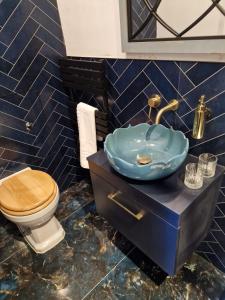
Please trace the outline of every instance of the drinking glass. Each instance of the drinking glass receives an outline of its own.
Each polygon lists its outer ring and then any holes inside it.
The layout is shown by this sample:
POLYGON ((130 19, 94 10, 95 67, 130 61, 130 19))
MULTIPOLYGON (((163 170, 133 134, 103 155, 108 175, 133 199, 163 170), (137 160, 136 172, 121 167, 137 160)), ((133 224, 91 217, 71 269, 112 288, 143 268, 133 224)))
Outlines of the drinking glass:
POLYGON ((202 172, 198 164, 199 163, 188 163, 186 166, 185 172, 185 176, 184 183, 188 188, 193 189, 198 189, 202 187, 203 185, 203 177, 202 172))
POLYGON ((215 155, 208 153, 202 153, 199 157, 199 163, 198 161, 199 167, 200 167, 202 171, 203 177, 205 177, 209 178, 214 176, 215 174, 217 162, 217 157, 215 155))

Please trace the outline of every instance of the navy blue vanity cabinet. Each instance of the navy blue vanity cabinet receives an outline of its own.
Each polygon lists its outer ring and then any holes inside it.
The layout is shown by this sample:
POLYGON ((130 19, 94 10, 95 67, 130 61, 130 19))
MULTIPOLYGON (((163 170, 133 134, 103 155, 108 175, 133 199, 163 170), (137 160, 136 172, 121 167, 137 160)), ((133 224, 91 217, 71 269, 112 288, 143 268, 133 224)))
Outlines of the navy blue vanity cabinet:
MULTIPOLYGON (((109 222, 129 240, 141 250, 164 270, 169 274, 174 275, 190 256, 207 234, 214 214, 216 202, 224 171, 223 167, 219 166, 217 168, 215 177, 206 180, 203 187, 198 190, 190 190, 183 185, 184 165, 174 174, 164 179, 157 181, 142 181, 130 180, 120 175, 112 169, 105 154, 102 150, 88 158, 96 205, 98 213, 105 217, 109 222)), ((185 163, 197 160, 194 156, 189 155, 185 163)))

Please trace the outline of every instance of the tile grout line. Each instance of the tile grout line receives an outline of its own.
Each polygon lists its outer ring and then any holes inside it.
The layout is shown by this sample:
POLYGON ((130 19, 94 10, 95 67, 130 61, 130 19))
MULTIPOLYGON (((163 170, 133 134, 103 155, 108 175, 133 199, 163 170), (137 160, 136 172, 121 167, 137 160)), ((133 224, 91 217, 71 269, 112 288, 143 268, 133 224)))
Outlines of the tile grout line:
MULTIPOLYGON (((32 66, 35 60, 38 56, 38 55, 42 55, 40 54, 39 53, 43 46, 44 45, 42 45, 38 52, 36 54, 33 58, 29 65, 27 66, 26 71, 23 75, 18 82, 18 83, 14 89, 13 91, 16 93, 17 93, 16 91, 18 87, 23 80, 24 78, 30 70, 30 69, 32 66)), ((28 90, 25 95, 22 96, 25 98, 31 89, 34 83, 42 71, 44 69, 42 68, 35 79, 30 86, 28 90)), ((43 67, 45 66, 47 62, 46 61, 43 67)))
POLYGON ((121 127, 122 127, 128 123, 141 112, 143 111, 144 113, 145 111, 144 112, 145 108, 147 107, 145 107, 143 108, 133 115, 130 119, 126 121, 122 124, 121 123, 121 127))
MULTIPOLYGON (((190 151, 191 150, 199 146, 208 142, 216 139, 221 137, 225 135, 225 133, 219 135, 215 137, 214 137, 202 142, 197 144, 190 147, 190 151)), ((188 131, 189 132, 192 130, 188 131)))
MULTIPOLYGON (((65 46, 64 42, 61 41, 63 40, 61 40, 57 37, 56 36, 56 35, 46 28, 43 24, 39 23, 40 26, 39 27, 45 30, 51 35, 53 36, 51 37, 53 37, 59 42, 63 45, 65 46)), ((30 19, 36 22, 37 23, 38 23, 37 20, 36 20, 31 16, 30 15, 30 19)))
MULTIPOLYGON (((43 39, 38 36, 34 36, 37 38, 42 42, 43 42, 43 45, 46 45, 55 52, 57 52, 55 53, 61 57, 64 56, 62 54, 57 51, 57 50, 50 46, 50 44, 45 44, 47 43, 43 40, 41 40, 43 39)), ((40 27, 42 27, 41 25, 40 27)))
MULTIPOLYGON (((35 9, 39 9, 42 13, 46 15, 47 17, 48 18, 56 25, 61 29, 60 23, 59 25, 55 20, 54 20, 45 12, 38 6, 35 4, 35 9)), ((36 22, 40 23, 37 21, 36 21, 36 22)), ((48 0, 47 1, 50 3, 48 0)), ((55 6, 54 7, 55 9, 55 6)))
MULTIPOLYGON (((116 101, 124 94, 133 83, 140 75, 140 73, 144 72, 145 68, 151 64, 151 60, 140 72, 136 75, 121 93, 117 93, 120 95, 114 100, 116 101)), ((115 88, 113 84, 113 86, 117 91, 116 86, 115 88)), ((148 80, 150 81, 148 77, 147 75, 148 80)), ((145 75, 146 77, 146 74, 145 75)))
MULTIPOLYGON (((40 23, 39 25, 36 21, 34 22, 38 24, 38 25, 37 29, 34 32, 27 43, 26 44, 25 49, 24 47, 22 51, 13 63, 11 62, 13 65, 13 66, 10 71, 9 73, 11 73, 11 72, 20 59, 27 48, 27 47, 35 36, 38 39, 36 36, 36 32, 37 32, 40 26, 40 23)), ((8 47, 4 54, 4 56, 7 52, 9 48, 10 47, 8 47)))
MULTIPOLYGON (((19 2, 8 17, 6 22, 4 24, 1 29, 1 32, 3 30, 11 18, 19 6, 22 2, 22 0, 19 1, 19 2)), ((2 43, 6 46, 8 47, 8 45, 7 45, 1 41, 1 43, 2 43)))
POLYGON ((16 254, 20 252, 22 252, 22 250, 26 249, 26 245, 28 244, 24 243, 23 247, 22 245, 21 248, 17 250, 5 259, 2 261, 0 261, 0 266, 11 258, 16 254))
MULTIPOLYGON (((56 23, 56 26, 57 24, 60 28, 62 26, 54 20, 47 14, 44 12, 44 10, 34 3, 33 2, 32 0, 31 1, 31 3, 35 5, 41 12, 42 10, 42 14, 43 13, 47 16, 55 23, 56 23)), ((57 10, 58 10, 53 4, 52 6, 57 10)), ((50 2, 47 0, 48 4, 50 2)))
MULTIPOLYGON (((68 166, 68 162, 72 159, 68 156, 64 155, 63 158, 64 160, 65 157, 68 158, 68 161, 65 166, 61 171, 58 172, 60 172, 57 178, 56 177, 56 181, 59 181, 59 179, 67 167, 68 166)), ((54 178, 56 173, 58 170, 58 168, 60 164, 58 164, 58 165, 55 169, 52 174, 52 175, 54 178)), ((63 146, 67 147, 64 145, 64 144, 66 140, 65 140, 63 144, 63 146)))
MULTIPOLYGON (((54 9, 55 7, 56 11, 58 9, 51 1, 47 0, 48 3, 53 6, 54 9)), ((58 24, 58 23, 57 22, 57 24, 58 24)))
POLYGON ((119 81, 123 75, 127 70, 129 67, 133 62, 133 61, 132 59, 126 68, 125 68, 123 72, 119 75, 117 73, 114 69, 113 67, 113 69, 115 73, 116 73, 118 77, 116 81, 114 82, 113 86, 117 83, 118 79, 119 81))
POLYGON ((1 73, 2 75, 7 77, 15 81, 16 81, 17 85, 19 81, 20 80, 16 79, 10 75, 2 71, 0 71, 0 75, 1 73))
POLYGON ((179 96, 180 97, 182 98, 182 96, 178 90, 173 84, 168 77, 157 64, 155 61, 153 63, 155 66, 163 76, 170 84, 172 86, 179 96))
POLYGON ((183 95, 183 97, 185 97, 190 93, 192 92, 204 83, 209 79, 211 78, 218 73, 224 69, 225 69, 225 66, 223 67, 222 68, 218 70, 214 73, 205 79, 197 85, 192 89, 188 91, 188 92, 183 95))
MULTIPOLYGON (((27 18, 26 18, 24 22, 17 33, 16 34, 10 43, 7 47, 7 48, 2 55, 4 57, 9 48, 10 48, 17 37, 22 31, 23 28, 25 24, 26 24, 34 10, 35 10, 35 6, 34 6, 27 18)), ((38 24, 36 21, 34 22, 38 24)))
POLYGON ((197 62, 195 62, 192 66, 185 71, 185 74, 189 72, 193 67, 197 65, 197 62))
POLYGON ((76 209, 75 211, 71 212, 71 214, 69 214, 69 215, 65 217, 60 220, 60 223, 65 221, 71 217, 71 216, 79 211, 85 207, 95 201, 93 200, 95 199, 91 200, 86 203, 85 203, 76 209))
MULTIPOLYGON (((209 248, 213 251, 214 254, 220 262, 223 267, 225 268, 224 262, 221 261, 220 257, 218 257, 218 256, 213 249, 210 244, 209 242, 208 244, 209 248)), ((219 243, 219 245, 220 245, 220 244, 219 243)), ((210 259, 210 261, 211 261, 211 260, 210 259)))
MULTIPOLYGON (((24 120, 28 119, 27 118, 27 117, 31 111, 32 111, 36 104, 39 99, 40 95, 43 93, 46 88, 48 84, 49 83, 46 83, 40 92, 37 96, 35 100, 28 110, 27 109, 27 114, 25 115, 24 120)), ((49 98, 51 98, 54 92, 54 89, 51 93, 50 91, 50 94, 48 98, 46 99, 46 103, 43 107, 42 105, 42 109, 41 111, 45 108, 47 103, 49 102, 49 98)), ((38 115, 38 116, 35 116, 36 118, 34 122, 33 123, 34 126, 36 120, 37 120, 41 112, 38 115)), ((24 109, 24 108, 20 106, 20 108, 24 109)), ((48 87, 50 87, 49 85, 48 87)))
MULTIPOLYGON (((182 69, 179 65, 180 64, 178 64, 175 62, 176 65, 180 71, 181 74, 182 73, 187 80, 193 85, 194 88, 195 86, 194 82, 187 76, 187 75, 182 69)), ((180 81, 178 85, 178 89, 179 91, 179 87, 180 81)), ((180 78, 180 74, 179 75, 179 80, 180 78)))
MULTIPOLYGON (((138 94, 139 95, 137 95, 132 99, 131 99, 127 105, 115 116, 117 117, 122 113, 124 113, 122 112, 128 108, 126 107, 129 107, 132 103, 134 101, 143 93, 145 96, 145 93, 143 91, 142 89, 138 94)), ((142 73, 146 75, 144 72, 139 73, 141 74, 142 73)), ((143 109, 142 107, 141 111, 143 109)), ((136 115, 138 113, 137 111, 136 115)), ((146 99, 147 100, 147 96, 146 99)), ((147 103, 147 101, 145 102, 147 103)))
POLYGON ((37 140, 38 139, 40 134, 41 134, 43 129, 45 129, 45 126, 48 122, 54 113, 57 114, 55 121, 54 125, 55 124, 57 124, 59 119, 61 116, 59 113, 55 112, 55 110, 53 110, 48 116, 46 119, 45 123, 42 124, 42 127, 39 131, 37 135, 35 135, 35 138, 32 145, 36 146, 35 144, 37 140))
POLYGON ((124 256, 109 272, 103 277, 102 278, 90 291, 86 293, 84 297, 81 298, 81 300, 83 300, 93 292, 99 284, 105 280, 108 276, 110 274, 115 271, 115 270, 127 257, 136 247, 134 247, 125 255, 124 256))
MULTIPOLYGON (((48 136, 50 136, 52 133, 54 129, 55 131, 56 126, 59 125, 61 126, 62 125, 56 122, 50 132, 48 136)), ((37 153, 37 155, 39 155, 41 151, 43 146, 45 146, 46 140, 45 140, 40 148, 37 153)), ((61 135, 64 137, 66 137, 61 134, 61 133, 63 130, 64 126, 62 126, 62 127, 58 132, 58 136, 61 135)), ((49 150, 47 154, 46 154, 47 156, 50 151, 51 150, 49 150)), ((50 149, 53 147, 52 145, 50 149)), ((44 158, 43 156, 42 158, 44 158)))

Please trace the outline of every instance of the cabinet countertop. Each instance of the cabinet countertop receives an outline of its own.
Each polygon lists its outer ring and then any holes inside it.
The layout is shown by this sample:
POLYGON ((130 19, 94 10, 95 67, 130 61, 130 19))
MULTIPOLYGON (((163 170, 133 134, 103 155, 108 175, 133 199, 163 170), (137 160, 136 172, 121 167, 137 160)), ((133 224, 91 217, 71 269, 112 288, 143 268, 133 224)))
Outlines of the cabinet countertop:
MULTIPOLYGON (((106 155, 102 149, 95 154, 88 158, 89 163, 101 168, 104 173, 109 173, 116 181, 116 177, 117 177, 124 181, 134 189, 149 197, 163 206, 177 214, 180 215, 194 202, 197 201, 198 197, 203 193, 207 191, 210 186, 219 177, 224 173, 224 167, 217 164, 216 172, 215 176, 211 178, 205 178, 204 183, 202 188, 195 190, 190 189, 185 186, 183 182, 184 181, 185 165, 190 162, 196 162, 198 158, 192 155, 188 154, 188 155, 183 165, 173 174, 165 178, 158 180, 152 181, 148 181, 132 180, 123 176, 118 173, 111 167, 109 163, 106 155)), ((104 176, 103 172, 102 174, 103 178, 104 176)))

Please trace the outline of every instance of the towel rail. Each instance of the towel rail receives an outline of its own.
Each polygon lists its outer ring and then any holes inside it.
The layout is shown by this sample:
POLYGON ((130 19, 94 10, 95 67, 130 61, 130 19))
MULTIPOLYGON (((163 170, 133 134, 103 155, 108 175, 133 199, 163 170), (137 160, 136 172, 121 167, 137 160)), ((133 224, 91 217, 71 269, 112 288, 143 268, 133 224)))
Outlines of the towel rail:
MULTIPOLYGON (((77 101, 75 98, 74 94, 76 90, 93 94, 93 96, 101 96, 101 104, 97 97, 95 101, 99 101, 99 107, 103 108, 100 110, 96 111, 95 115, 96 125, 96 131, 97 137, 104 139, 109 131, 108 121, 109 117, 109 104, 107 92, 107 81, 105 76, 105 72, 104 61, 103 59, 80 59, 72 56, 68 56, 59 60, 60 68, 64 87, 68 90, 71 101, 77 105, 77 101)), ((75 119, 76 122, 76 116, 75 119)))

